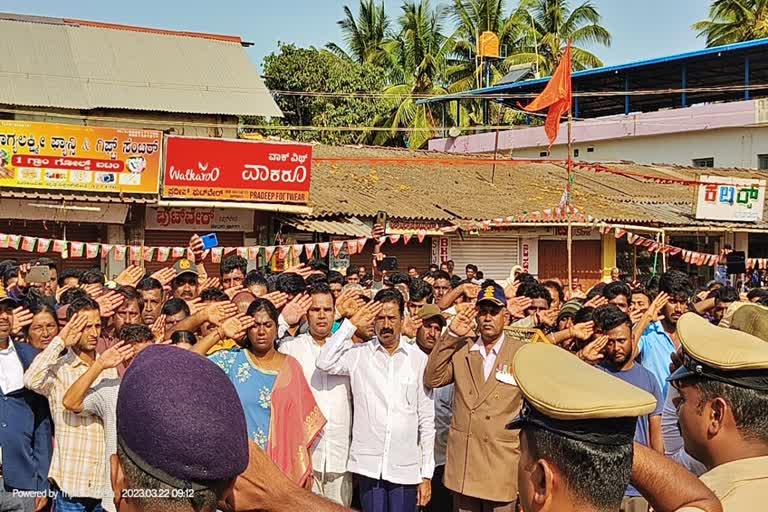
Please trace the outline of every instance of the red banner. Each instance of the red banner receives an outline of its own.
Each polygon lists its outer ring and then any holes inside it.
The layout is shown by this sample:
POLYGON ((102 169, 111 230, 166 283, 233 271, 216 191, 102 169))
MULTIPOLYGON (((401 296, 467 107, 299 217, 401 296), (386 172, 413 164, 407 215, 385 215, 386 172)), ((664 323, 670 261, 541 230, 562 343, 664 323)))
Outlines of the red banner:
POLYGON ((163 198, 178 198, 287 203, 307 203, 309 194, 312 160, 312 149, 310 145, 257 142, 222 139, 167 137, 164 177, 162 194, 163 198))

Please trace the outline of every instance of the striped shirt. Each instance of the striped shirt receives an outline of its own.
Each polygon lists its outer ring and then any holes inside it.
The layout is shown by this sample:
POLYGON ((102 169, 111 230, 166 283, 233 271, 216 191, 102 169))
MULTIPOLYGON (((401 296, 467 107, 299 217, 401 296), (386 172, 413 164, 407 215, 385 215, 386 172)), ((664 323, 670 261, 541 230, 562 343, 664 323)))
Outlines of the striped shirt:
MULTIPOLYGON (((102 421, 97 417, 72 413, 63 406, 63 397, 70 386, 87 371, 88 365, 70 349, 66 349, 64 341, 58 335, 35 359, 24 376, 24 383, 27 388, 48 398, 55 429, 55 442, 49 478, 56 486, 71 497, 101 499, 111 491, 105 479, 106 471, 105 436, 102 421)), ((101 373, 94 385, 106 378, 117 379, 117 372, 113 369, 108 369, 101 373)))

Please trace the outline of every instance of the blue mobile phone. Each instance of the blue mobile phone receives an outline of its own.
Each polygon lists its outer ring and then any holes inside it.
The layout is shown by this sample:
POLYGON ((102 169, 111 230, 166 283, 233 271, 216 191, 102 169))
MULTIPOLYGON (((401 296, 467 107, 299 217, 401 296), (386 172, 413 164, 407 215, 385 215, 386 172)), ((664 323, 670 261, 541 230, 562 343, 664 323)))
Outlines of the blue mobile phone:
POLYGON ((214 232, 206 235, 200 236, 203 243, 204 250, 208 250, 215 247, 219 245, 217 236, 214 232))

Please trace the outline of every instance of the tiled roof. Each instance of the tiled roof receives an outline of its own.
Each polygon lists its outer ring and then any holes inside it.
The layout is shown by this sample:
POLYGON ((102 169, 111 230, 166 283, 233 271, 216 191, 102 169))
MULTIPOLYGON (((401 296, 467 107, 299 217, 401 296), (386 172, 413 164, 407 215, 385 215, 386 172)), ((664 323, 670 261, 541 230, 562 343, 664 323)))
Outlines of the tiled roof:
POLYGON ((30 189, 15 189, 3 188, 1 194, 2 198, 27 199, 33 199, 50 201, 73 202, 92 202, 115 203, 152 204, 157 203, 157 195, 147 194, 132 194, 121 195, 117 194, 70 192, 64 191, 57 191, 30 189))
MULTIPOLYGON (((365 147, 341 147, 315 146, 310 205, 313 209, 312 218, 340 216, 374 217, 380 209, 397 218, 443 221, 460 220, 481 220, 520 215, 555 207, 560 203, 566 181, 566 171, 562 165, 544 162, 521 162, 498 164, 495 171, 486 154, 481 158, 485 161, 478 166, 478 157, 463 157, 432 152, 365 147)), ((693 219, 694 186, 656 183, 638 177, 617 175, 579 168, 574 171, 572 202, 580 211, 604 221, 649 224, 681 225, 714 224, 693 219)), ((602 164, 614 172, 646 176, 658 179, 697 180, 700 174, 768 179, 768 172, 734 169, 697 169, 665 165, 640 165, 628 163, 602 164)))

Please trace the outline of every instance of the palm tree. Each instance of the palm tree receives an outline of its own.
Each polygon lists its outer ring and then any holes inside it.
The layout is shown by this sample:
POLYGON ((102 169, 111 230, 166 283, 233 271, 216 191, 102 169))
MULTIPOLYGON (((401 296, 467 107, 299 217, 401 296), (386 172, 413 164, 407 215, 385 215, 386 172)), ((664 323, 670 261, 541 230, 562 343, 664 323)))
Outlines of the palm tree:
POLYGON ((706 43, 707 47, 717 46, 750 40, 768 37, 768 0, 714 0, 710 6, 709 19, 695 23, 692 28, 698 31, 698 37, 706 37, 706 43))
POLYGON ((530 22, 525 24, 527 33, 524 51, 507 58, 507 65, 520 64, 528 62, 536 62, 542 75, 548 75, 553 73, 569 39, 572 43, 572 64, 574 71, 603 66, 602 61, 595 55, 581 47, 585 45, 600 44, 606 46, 611 45, 611 34, 600 24, 601 16, 593 4, 588 0, 571 10, 568 0, 521 0, 521 7, 527 11, 530 22))
POLYGON ((375 0, 360 0, 359 9, 359 16, 357 20, 348 6, 344 7, 345 18, 338 22, 349 53, 334 43, 330 43, 326 46, 329 50, 342 57, 353 60, 359 63, 380 63, 384 58, 383 44, 386 39, 390 23, 390 19, 385 12, 383 0, 377 7, 375 0))
POLYGON ((443 21, 449 15, 444 7, 432 7, 430 0, 406 0, 402 6, 403 14, 398 20, 399 33, 383 45, 388 61, 386 65, 392 84, 384 89, 384 100, 389 108, 386 114, 378 116, 374 121, 374 126, 391 128, 390 130, 366 135, 364 140, 380 145, 405 143, 412 148, 421 148, 435 133, 429 129, 442 123, 442 113, 427 105, 417 105, 416 100, 425 95, 439 95, 448 93, 446 74, 449 58, 454 52, 454 39, 445 35, 443 21), (403 135, 398 128, 415 128, 419 130, 403 135))

